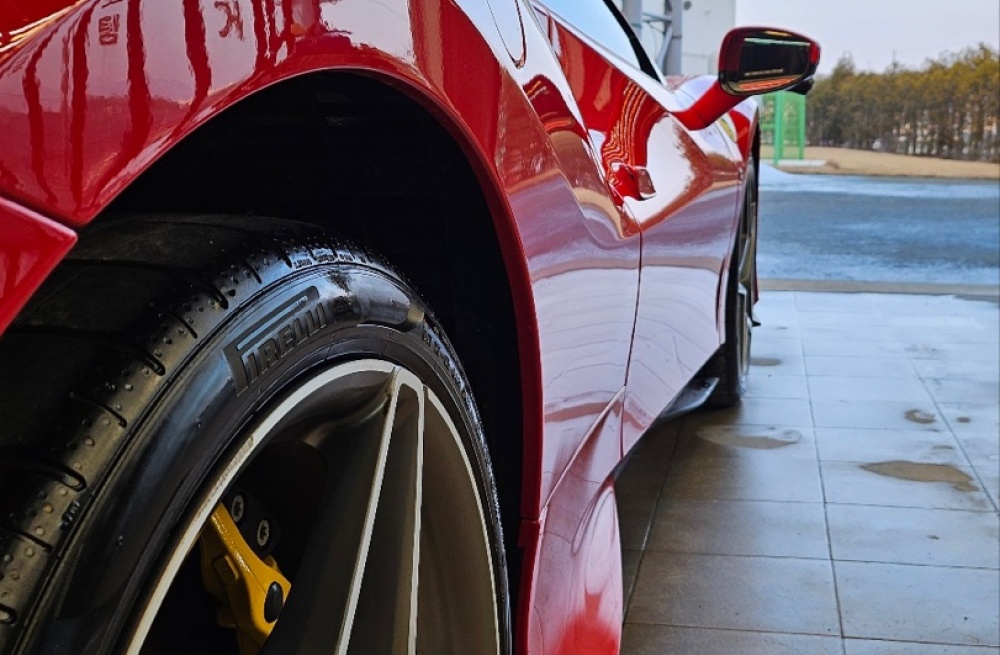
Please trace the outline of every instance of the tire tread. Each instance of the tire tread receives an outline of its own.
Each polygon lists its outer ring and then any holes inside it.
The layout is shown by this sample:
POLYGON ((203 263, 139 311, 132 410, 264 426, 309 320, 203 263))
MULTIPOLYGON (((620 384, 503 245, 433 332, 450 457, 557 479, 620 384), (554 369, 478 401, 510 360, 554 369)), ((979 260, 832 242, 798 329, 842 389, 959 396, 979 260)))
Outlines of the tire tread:
MULTIPOLYGON (((30 301, 0 340, 0 416, 5 416, 5 428, 0 437, 0 589, 0 655, 13 653, 58 558, 93 498, 128 444, 129 427, 138 421, 201 344, 240 304, 290 273, 327 263, 358 264, 398 277, 380 258, 310 227, 257 217, 111 216, 82 236, 78 245, 30 301)), ((444 344, 443 333, 431 340, 444 344)))

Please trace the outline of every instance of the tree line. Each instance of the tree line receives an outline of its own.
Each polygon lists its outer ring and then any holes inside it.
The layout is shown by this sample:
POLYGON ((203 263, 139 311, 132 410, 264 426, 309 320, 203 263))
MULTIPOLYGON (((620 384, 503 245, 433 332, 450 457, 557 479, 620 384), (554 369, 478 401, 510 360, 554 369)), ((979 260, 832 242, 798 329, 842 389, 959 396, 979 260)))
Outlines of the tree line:
POLYGON ((830 75, 818 78, 808 98, 807 138, 810 145, 835 146, 966 160, 1000 161, 1000 52, 984 44, 957 54, 945 54, 915 70, 894 64, 882 73, 858 72, 849 55, 841 58, 830 75))

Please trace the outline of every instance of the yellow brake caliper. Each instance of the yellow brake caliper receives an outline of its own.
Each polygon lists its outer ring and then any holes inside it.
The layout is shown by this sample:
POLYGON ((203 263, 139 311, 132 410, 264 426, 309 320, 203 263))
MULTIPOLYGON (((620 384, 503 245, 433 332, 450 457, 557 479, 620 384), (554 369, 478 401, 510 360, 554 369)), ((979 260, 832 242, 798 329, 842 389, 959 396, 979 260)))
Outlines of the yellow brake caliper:
POLYGON ((280 572, 272 555, 261 560, 246 542, 224 505, 220 503, 212 513, 201 534, 201 575, 206 590, 222 604, 218 611, 219 626, 235 628, 241 655, 255 655, 271 633, 291 586, 290 582, 280 572))

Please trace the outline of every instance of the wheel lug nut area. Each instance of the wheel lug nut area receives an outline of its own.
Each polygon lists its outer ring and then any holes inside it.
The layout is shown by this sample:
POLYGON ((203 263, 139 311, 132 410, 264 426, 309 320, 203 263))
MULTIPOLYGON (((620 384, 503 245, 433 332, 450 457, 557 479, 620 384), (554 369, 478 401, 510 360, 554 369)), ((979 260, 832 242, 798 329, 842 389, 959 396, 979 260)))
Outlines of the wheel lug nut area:
POLYGON ((257 530, 257 545, 261 547, 265 547, 270 539, 271 530, 270 532, 270 523, 265 519, 259 522, 257 530))
POLYGON ((238 524, 243 520, 245 513, 245 498, 239 494, 232 499, 230 510, 232 520, 238 524))

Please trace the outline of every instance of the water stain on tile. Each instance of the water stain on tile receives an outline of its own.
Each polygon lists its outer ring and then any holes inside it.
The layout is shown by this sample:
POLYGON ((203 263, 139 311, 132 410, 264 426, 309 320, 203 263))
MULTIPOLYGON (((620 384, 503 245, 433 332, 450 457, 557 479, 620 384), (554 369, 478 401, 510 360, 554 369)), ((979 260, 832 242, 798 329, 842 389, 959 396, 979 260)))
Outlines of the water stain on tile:
POLYGON ((757 366, 761 366, 766 367, 773 366, 777 366, 781 364, 781 360, 777 358, 767 357, 751 357, 750 365, 757 366))
POLYGON ((932 413, 917 409, 911 409, 905 413, 905 418, 912 422, 920 424, 929 424, 935 422, 936 416, 932 413))
POLYGON ((978 491, 977 487, 971 484, 972 477, 951 465, 941 464, 932 464, 895 460, 861 465, 862 469, 880 475, 904 480, 920 482, 943 482, 952 484, 954 489, 964 492, 978 491))
POLYGON ((793 429, 765 428, 753 428, 749 426, 736 426, 712 425, 699 428, 696 433, 699 438, 719 445, 766 450, 781 448, 795 444, 802 440, 802 432, 793 429))
POLYGON ((939 358, 943 354, 941 350, 932 346, 916 344, 905 347, 907 353, 925 358, 939 358))

